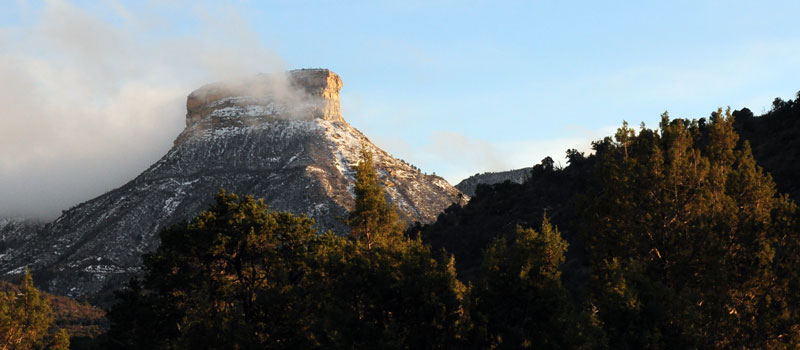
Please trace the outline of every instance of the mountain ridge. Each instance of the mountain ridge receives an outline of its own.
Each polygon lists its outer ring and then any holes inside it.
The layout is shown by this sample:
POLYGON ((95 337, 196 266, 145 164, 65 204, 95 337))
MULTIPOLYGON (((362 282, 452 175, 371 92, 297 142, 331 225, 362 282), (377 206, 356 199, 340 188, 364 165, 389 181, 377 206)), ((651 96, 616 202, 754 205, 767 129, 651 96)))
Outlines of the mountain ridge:
POLYGON ((190 94, 187 100, 187 126, 177 137, 172 148, 160 159, 132 180, 122 186, 67 210, 54 221, 41 227, 24 242, 16 241, 1 250, 0 270, 7 277, 21 273, 27 266, 31 269, 44 290, 57 294, 100 301, 130 277, 138 273, 142 254, 157 248, 159 231, 182 220, 188 220, 206 208, 220 188, 265 199, 271 209, 307 215, 314 219, 319 230, 346 234, 349 230, 342 220, 353 205, 353 166, 358 163, 362 146, 373 153, 377 169, 390 201, 397 207, 401 218, 408 222, 432 222, 443 209, 455 202, 464 202, 467 198, 440 177, 428 175, 393 157, 370 142, 368 138, 342 119, 338 96, 342 79, 327 69, 292 71, 271 81, 270 76, 260 75, 241 84, 207 85, 190 94), (231 87, 233 92, 220 92, 220 86, 231 87))

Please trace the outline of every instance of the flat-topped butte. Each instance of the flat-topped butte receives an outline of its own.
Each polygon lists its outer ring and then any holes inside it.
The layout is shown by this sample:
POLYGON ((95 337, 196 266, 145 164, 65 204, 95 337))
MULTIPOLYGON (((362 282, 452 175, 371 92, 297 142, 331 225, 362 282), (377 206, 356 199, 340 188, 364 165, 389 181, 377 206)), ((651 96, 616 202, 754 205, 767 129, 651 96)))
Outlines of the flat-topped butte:
POLYGON ((343 81, 338 75, 327 69, 301 69, 287 72, 283 74, 260 74, 255 77, 209 84, 197 89, 188 96, 186 122, 187 126, 209 117, 218 117, 227 115, 229 110, 244 111, 244 115, 265 116, 281 119, 319 119, 337 121, 345 121, 342 117, 339 96, 343 81))

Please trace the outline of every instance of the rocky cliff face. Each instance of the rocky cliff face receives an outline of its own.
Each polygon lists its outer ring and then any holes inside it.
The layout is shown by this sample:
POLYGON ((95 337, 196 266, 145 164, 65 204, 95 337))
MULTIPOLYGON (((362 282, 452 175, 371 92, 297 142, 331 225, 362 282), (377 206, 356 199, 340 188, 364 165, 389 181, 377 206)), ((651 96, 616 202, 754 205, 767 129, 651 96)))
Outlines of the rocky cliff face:
POLYGON ((152 251, 158 246, 158 231, 179 221, 189 219, 210 205, 214 194, 221 188, 240 194, 250 194, 262 198, 275 210, 306 214, 315 219, 320 230, 330 230, 342 234, 349 231, 342 221, 354 204, 353 193, 354 174, 352 167, 357 164, 362 145, 371 150, 388 198, 399 210, 402 218, 408 221, 432 222, 447 205, 468 199, 441 178, 424 174, 381 150, 342 118, 338 95, 343 83, 338 75, 324 69, 291 71, 284 77, 261 75, 248 80, 207 85, 190 94, 187 100, 187 127, 176 139, 173 148, 157 162, 133 180, 121 187, 70 209, 53 222, 1 248, 0 271, 6 275, 20 273, 28 265, 45 285, 41 286, 49 292, 76 297, 97 298, 118 287, 133 274, 138 272, 142 253, 152 251))
POLYGON ((530 177, 532 168, 530 167, 518 169, 500 172, 488 172, 474 175, 458 183, 455 187, 470 197, 475 195, 475 190, 478 184, 488 184, 486 185, 501 183, 507 181, 520 184, 525 182, 530 177))
POLYGON ((331 121, 344 122, 341 112, 339 94, 342 84, 341 77, 326 69, 303 69, 293 71, 285 76, 260 74, 254 78, 210 84, 192 92, 187 99, 187 127, 210 116, 225 117, 237 116, 236 112, 243 112, 248 116, 265 115, 280 119, 303 120, 321 119, 331 121))

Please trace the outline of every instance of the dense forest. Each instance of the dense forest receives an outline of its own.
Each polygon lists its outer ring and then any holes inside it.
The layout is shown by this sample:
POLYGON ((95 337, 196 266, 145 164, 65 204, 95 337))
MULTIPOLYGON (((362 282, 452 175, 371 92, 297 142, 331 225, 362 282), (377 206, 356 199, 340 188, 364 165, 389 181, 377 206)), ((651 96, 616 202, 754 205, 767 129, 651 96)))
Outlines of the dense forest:
MULTIPOLYGON (((193 219, 160 232, 161 247, 144 257, 143 276, 130 281, 107 316, 111 325, 106 333, 71 348, 146 349, 261 349, 265 348, 514 349, 795 349, 800 345, 800 213, 793 201, 797 196, 797 158, 800 127, 800 93, 795 101, 776 100, 770 113, 756 118, 747 110, 713 112, 708 119, 671 119, 665 112, 657 129, 632 128, 625 122, 613 136, 594 142, 592 155, 567 150, 568 166, 559 169, 549 157, 533 168, 528 182, 480 185, 469 204, 449 207, 434 224, 405 229, 387 200, 367 151, 356 169, 356 206, 345 221, 353 229, 349 237, 317 232, 310 218, 270 210, 263 201, 220 191, 213 206, 193 219)), ((38 306, 37 315, 47 314, 27 276, 21 285, 30 292, 4 295, 0 316, 25 299, 38 306)), ((49 328, 52 321, 36 329, 42 340, 30 341, 26 348, 44 347, 47 342, 64 346, 63 332, 49 328)), ((0 337, 22 329, 0 317, 0 337)))
POLYGON ((800 92, 796 101, 775 100, 771 112, 755 118, 748 109, 732 112, 719 110, 700 120, 671 120, 665 113, 657 131, 642 126, 637 132, 624 124, 615 135, 593 143, 594 153, 587 157, 574 150, 567 151, 568 166, 560 170, 549 157, 533 168, 531 178, 524 184, 507 183, 480 186, 467 206, 450 206, 434 224, 413 228, 435 249, 444 249, 454 254, 461 281, 475 281, 485 262, 485 247, 500 237, 514 241, 518 226, 535 227, 547 216, 570 244, 561 276, 575 303, 587 303, 599 318, 611 348, 796 348, 800 317, 792 291, 797 291, 798 237, 798 215, 792 199, 797 199, 800 170, 796 161, 800 140, 800 92), (626 307, 607 303, 612 296, 626 307), (708 305, 710 298, 720 305, 708 305))
POLYGON ((773 177, 780 191, 788 194, 796 202, 800 197, 800 156, 800 91, 796 99, 787 101, 777 98, 773 101, 771 110, 762 116, 754 117, 752 112, 746 108, 734 112, 734 127, 744 140, 748 140, 751 145, 754 157, 759 165, 764 167, 773 177))

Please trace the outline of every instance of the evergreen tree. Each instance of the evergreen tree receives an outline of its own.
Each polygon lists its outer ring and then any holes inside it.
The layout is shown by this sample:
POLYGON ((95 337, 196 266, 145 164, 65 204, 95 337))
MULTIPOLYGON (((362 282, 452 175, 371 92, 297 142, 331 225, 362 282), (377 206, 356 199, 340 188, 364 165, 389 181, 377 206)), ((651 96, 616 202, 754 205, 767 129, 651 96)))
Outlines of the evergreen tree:
POLYGON ((403 223, 398 218, 396 211, 386 200, 384 191, 374 166, 372 153, 362 144, 360 163, 355 168, 356 172, 354 190, 356 196, 354 209, 349 215, 347 222, 352 227, 352 238, 366 245, 367 249, 371 249, 378 242, 390 244, 402 235, 403 223))
POLYGON ((784 202, 777 197, 771 179, 755 164, 747 142, 737 148, 738 137, 733 129, 731 111, 712 113, 709 124, 702 128, 698 122, 671 119, 664 113, 659 132, 642 127, 637 136, 626 124, 618 132, 613 142, 609 140, 599 149, 594 190, 585 197, 588 204, 582 210, 585 220, 585 236, 592 269, 593 300, 605 325, 613 349, 731 348, 763 348, 765 344, 795 341, 778 329, 790 329, 797 326, 784 323, 780 326, 765 321, 769 313, 789 312, 790 307, 777 305, 775 299, 786 300, 789 290, 776 291, 776 250, 786 249, 780 242, 785 229, 773 225, 776 220, 790 222, 784 202))
POLYGON ((428 247, 420 241, 402 238, 393 245, 377 245, 368 250, 364 244, 329 235, 315 259, 320 264, 309 278, 309 283, 313 291, 312 309, 317 318, 315 337, 323 348, 347 349, 358 348, 400 349, 417 348, 445 349, 462 347, 461 330, 464 315, 462 300, 465 287, 457 279, 453 260, 433 259, 428 247))
MULTIPOLYGON (((51 310, 48 300, 34 287, 32 275, 27 270, 21 279, 18 291, 0 292, 0 350, 20 350, 37 349, 46 345, 49 336, 48 331, 53 321, 51 310)), ((63 330, 59 333, 59 339, 64 338, 63 330)))
POLYGON ((462 304, 465 287, 457 278, 453 258, 444 254, 438 259, 433 258, 429 248, 418 239, 414 240, 402 236, 403 223, 399 220, 393 207, 387 202, 369 151, 362 147, 362 160, 356 168, 355 207, 348 220, 353 233, 348 241, 328 234, 313 260, 320 264, 309 282, 311 288, 315 288, 316 313, 323 320, 319 325, 323 331, 318 333, 320 344, 327 348, 450 348, 461 345, 461 331, 465 317, 462 304))
POLYGON ((598 324, 591 314, 573 305, 561 281, 561 266, 564 262, 567 243, 545 217, 540 231, 518 227, 516 239, 511 243, 505 238, 499 238, 485 251, 483 263, 476 276, 475 284, 471 289, 469 297, 469 307, 474 326, 472 333, 471 345, 476 348, 533 349, 580 349, 601 348, 604 341, 598 324))
MULTIPOLYGON (((436 225, 452 227, 451 245, 465 252, 480 251, 496 228, 504 234, 484 250, 482 264, 466 273, 470 288, 458 281, 454 258, 446 252, 432 254, 429 245, 401 234, 403 225, 386 198, 370 152, 362 146, 362 160, 356 168, 355 207, 347 220, 353 231, 349 237, 315 233, 311 219, 269 211, 264 202, 220 192, 214 206, 191 221, 161 231, 162 247, 146 257, 143 281, 132 280, 109 315, 111 348, 132 349, 236 348, 243 349, 282 348, 428 348, 797 349, 800 345, 800 210, 787 196, 778 195, 771 177, 757 165, 748 142, 739 140, 730 111, 717 110, 707 122, 672 119, 665 112, 657 130, 641 127, 638 132, 624 123, 615 135, 593 144, 597 154, 586 157, 574 150, 568 151, 569 167, 561 170, 549 157, 533 168, 529 182, 480 187, 469 205, 449 207, 436 225), (543 208, 557 221, 572 245, 568 245, 547 217, 538 231, 513 226, 537 221, 543 208)), ((21 299, 4 295, 0 325, 12 324, 8 305, 21 299)))
MULTIPOLYGON (((189 223, 179 224, 161 232, 162 245, 153 253, 145 257, 145 274, 143 282, 132 280, 126 290, 118 294, 119 301, 109 314, 112 324, 108 339, 112 348, 186 349, 191 348, 219 349, 306 348, 447 348, 459 344, 464 286, 457 280, 453 260, 433 259, 428 247, 419 240, 411 240, 396 232, 372 231, 372 247, 365 243, 366 235, 343 238, 330 233, 316 236, 310 220, 289 214, 270 212, 261 201, 220 192, 215 205, 189 223)), ((372 223, 389 221, 374 220, 362 214, 361 218, 372 223)))
POLYGON ((116 348, 197 348, 214 349, 280 347, 306 347, 307 337, 301 324, 305 319, 296 287, 308 270, 305 257, 316 246, 317 236, 311 219, 270 211, 264 203, 248 196, 243 198, 221 191, 211 209, 198 215, 191 223, 181 223, 161 232, 161 246, 153 253, 144 257, 145 273, 143 285, 133 280, 127 290, 119 295, 120 301, 109 314, 112 323, 111 338, 116 348))

